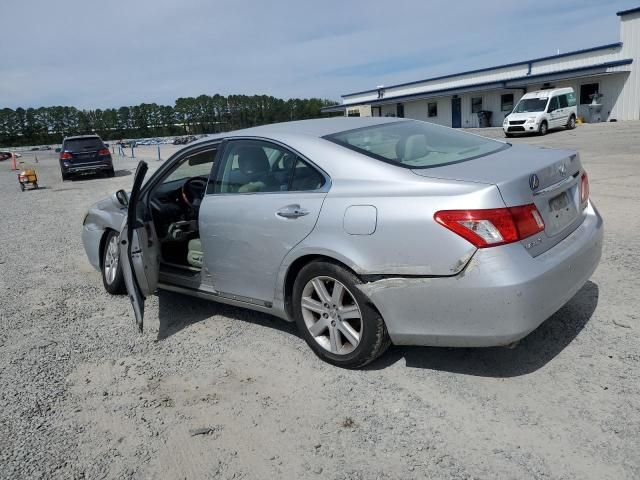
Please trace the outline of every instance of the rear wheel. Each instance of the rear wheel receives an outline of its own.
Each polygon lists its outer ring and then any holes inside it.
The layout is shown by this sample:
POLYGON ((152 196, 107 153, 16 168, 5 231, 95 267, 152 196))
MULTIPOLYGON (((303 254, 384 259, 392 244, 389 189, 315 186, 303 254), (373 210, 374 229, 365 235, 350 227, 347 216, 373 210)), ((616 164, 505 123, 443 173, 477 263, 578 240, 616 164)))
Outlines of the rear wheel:
POLYGON ((38 189, 39 187, 37 182, 34 182, 33 185, 34 189, 38 189))
POLYGON ((543 136, 547 134, 548 130, 548 125, 546 121, 543 121, 540 125, 538 131, 539 135, 543 136))
POLYGON ((371 362, 381 355, 391 343, 383 319, 358 287, 361 282, 354 274, 334 263, 322 261, 309 263, 302 268, 294 284, 293 293, 293 306, 295 319, 302 336, 314 352, 322 359, 334 365, 346 368, 359 368, 371 362))
POLYGON ((112 169, 107 170, 106 175, 111 178, 115 176, 115 173, 114 168, 110 168, 112 169))
POLYGON ((102 278, 105 289, 111 294, 120 294, 125 293, 125 285, 121 266, 119 260, 119 236, 117 232, 110 230, 107 235, 102 254, 102 278))
POLYGON ((575 128, 576 126, 576 117, 573 115, 571 115, 569 120, 566 126, 566 128, 570 130, 575 128))
POLYGON ((61 171, 62 181, 66 181, 70 179, 70 174, 66 173, 63 171, 61 171))

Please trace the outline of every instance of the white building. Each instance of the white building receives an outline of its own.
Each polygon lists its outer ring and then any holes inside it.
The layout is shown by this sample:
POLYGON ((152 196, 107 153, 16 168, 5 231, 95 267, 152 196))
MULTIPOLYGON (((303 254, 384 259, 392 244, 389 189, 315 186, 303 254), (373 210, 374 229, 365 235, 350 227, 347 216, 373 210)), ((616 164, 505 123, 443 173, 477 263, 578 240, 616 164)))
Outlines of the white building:
POLYGON ((620 20, 620 42, 588 48, 582 50, 454 74, 442 76, 342 95, 343 104, 327 108, 323 111, 344 111, 346 116, 395 116, 419 119, 454 127, 478 127, 478 111, 485 110, 492 112, 491 121, 492 126, 501 126, 504 118, 524 93, 545 88, 573 87, 578 101, 578 116, 589 119, 587 104, 591 103, 590 94, 602 93, 602 121, 614 120, 619 121, 640 119, 640 7, 616 13, 620 20))

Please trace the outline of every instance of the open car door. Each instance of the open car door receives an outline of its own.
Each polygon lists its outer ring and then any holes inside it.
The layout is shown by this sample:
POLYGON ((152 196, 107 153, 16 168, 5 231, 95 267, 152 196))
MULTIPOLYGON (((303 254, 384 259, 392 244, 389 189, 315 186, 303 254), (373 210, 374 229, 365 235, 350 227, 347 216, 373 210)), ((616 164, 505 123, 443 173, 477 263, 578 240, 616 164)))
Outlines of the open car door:
POLYGON ((143 181, 148 168, 145 162, 141 160, 136 170, 133 186, 129 199, 127 217, 120 234, 120 256, 126 288, 133 307, 137 325, 142 333, 143 328, 144 306, 145 298, 152 294, 157 288, 158 282, 160 258, 160 246, 151 217, 145 204, 140 197, 140 193, 143 181))

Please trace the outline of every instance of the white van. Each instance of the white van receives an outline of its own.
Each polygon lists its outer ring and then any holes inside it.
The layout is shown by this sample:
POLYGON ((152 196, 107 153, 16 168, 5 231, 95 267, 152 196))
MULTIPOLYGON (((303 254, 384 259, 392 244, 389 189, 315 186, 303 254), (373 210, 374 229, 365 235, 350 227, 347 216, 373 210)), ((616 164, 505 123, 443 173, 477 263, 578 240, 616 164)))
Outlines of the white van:
POLYGON ((544 136, 551 128, 563 127, 570 129, 575 128, 577 115, 576 97, 573 88, 560 88, 528 92, 519 101, 511 113, 504 120, 503 125, 504 135, 511 138, 514 134, 525 133, 537 133, 544 136))

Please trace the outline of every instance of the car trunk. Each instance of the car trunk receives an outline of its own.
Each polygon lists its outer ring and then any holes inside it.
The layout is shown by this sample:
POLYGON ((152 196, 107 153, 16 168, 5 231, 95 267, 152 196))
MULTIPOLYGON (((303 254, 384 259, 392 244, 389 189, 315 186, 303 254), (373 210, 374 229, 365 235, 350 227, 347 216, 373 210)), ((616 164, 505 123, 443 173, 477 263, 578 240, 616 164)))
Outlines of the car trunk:
POLYGON ((65 145, 65 151, 71 154, 71 158, 67 160, 72 166, 88 166, 102 162, 103 158, 99 153, 99 151, 105 148, 103 143, 98 139, 80 139, 68 141, 65 145))
POLYGON ((476 182, 496 185, 507 207, 534 203, 543 218, 545 225, 544 235, 534 235, 521 241, 531 255, 536 256, 554 246, 576 229, 584 219, 584 214, 580 204, 580 187, 582 167, 578 154, 574 151, 549 149, 529 146, 516 145, 496 153, 467 161, 434 168, 412 170, 416 174, 429 177, 476 182))

